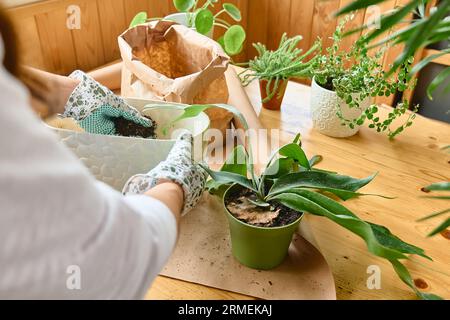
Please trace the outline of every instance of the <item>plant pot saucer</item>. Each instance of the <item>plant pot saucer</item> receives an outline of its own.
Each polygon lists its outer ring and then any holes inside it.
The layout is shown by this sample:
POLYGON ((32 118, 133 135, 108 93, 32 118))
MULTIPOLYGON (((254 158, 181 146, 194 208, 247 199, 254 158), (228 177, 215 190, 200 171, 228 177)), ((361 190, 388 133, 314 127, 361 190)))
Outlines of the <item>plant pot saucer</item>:
POLYGON ((317 248, 313 245, 314 241, 304 230, 309 230, 307 219, 303 220, 300 234, 296 234, 289 250, 288 256, 282 264, 274 269, 266 271, 256 270, 245 267, 236 260, 231 253, 231 249, 228 223, 221 199, 205 194, 200 204, 181 221, 181 231, 178 243, 175 251, 161 274, 168 277, 234 292, 264 299, 301 299, 336 300, 336 294, 333 276, 325 259, 317 248))

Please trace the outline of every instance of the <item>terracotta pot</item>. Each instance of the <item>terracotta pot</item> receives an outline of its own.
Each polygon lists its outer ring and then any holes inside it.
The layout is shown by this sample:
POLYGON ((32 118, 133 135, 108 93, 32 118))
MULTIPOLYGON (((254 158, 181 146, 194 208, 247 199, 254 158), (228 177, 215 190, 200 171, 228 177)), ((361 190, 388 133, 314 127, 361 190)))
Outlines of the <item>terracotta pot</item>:
MULTIPOLYGON (((262 103, 263 107, 270 110, 280 110, 281 108, 282 102, 287 88, 288 82, 288 80, 284 80, 282 81, 281 81, 277 91, 271 100, 262 103)), ((266 89, 268 81, 266 80, 260 80, 260 88, 262 100, 263 102, 267 97, 267 91, 266 89)), ((273 82, 272 86, 271 84, 271 90, 274 86, 275 82, 273 82)))

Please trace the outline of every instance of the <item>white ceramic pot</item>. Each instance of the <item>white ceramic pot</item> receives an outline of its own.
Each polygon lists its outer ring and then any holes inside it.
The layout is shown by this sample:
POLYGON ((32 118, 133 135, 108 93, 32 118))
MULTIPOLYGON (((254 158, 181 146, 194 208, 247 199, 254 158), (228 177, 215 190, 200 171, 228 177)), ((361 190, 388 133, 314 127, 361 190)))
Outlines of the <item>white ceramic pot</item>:
POLYGON ((204 145, 203 134, 209 127, 209 119, 205 112, 196 117, 177 122, 166 132, 162 129, 173 120, 182 114, 183 110, 168 108, 172 104, 141 99, 124 99, 132 106, 142 112, 145 106, 150 105, 155 107, 142 113, 149 116, 158 124, 157 133, 158 139, 148 139, 90 134, 85 132, 79 133, 68 130, 52 128, 60 138, 76 155, 98 180, 102 181, 120 191, 128 179, 135 174, 145 173, 157 166, 160 162, 166 159, 175 142, 171 137, 173 132, 179 129, 188 129, 194 136, 194 160, 198 161, 202 159, 204 145))
MULTIPOLYGON (((173 13, 175 14, 171 14, 165 17, 164 20, 169 20, 177 23, 184 26, 189 27, 193 30, 196 31, 196 30, 195 26, 191 27, 189 26, 188 21, 188 15, 191 13, 173 13)), ((214 24, 212 28, 209 33, 205 35, 213 40, 214 28, 214 24)))
POLYGON ((313 78, 311 89, 311 112, 314 128, 324 135, 339 138, 349 137, 355 135, 359 130, 360 126, 355 126, 353 129, 346 125, 342 125, 342 120, 337 115, 340 108, 344 118, 349 120, 359 118, 364 110, 365 111, 370 105, 370 97, 360 103, 360 108, 351 108, 337 96, 336 92, 324 88, 317 84, 313 78))

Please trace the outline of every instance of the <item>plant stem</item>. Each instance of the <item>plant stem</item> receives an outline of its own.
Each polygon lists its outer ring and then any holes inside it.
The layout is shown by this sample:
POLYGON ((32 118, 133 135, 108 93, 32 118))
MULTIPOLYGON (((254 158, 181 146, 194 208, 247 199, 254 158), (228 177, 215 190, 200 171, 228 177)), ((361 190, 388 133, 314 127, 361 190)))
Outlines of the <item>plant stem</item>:
POLYGON ((222 14, 223 13, 227 11, 224 9, 223 9, 217 13, 214 17, 215 18, 216 18, 222 14))
POLYGON ((227 30, 229 29, 229 27, 225 25, 218 22, 214 22, 214 25, 217 26, 221 27, 227 30))

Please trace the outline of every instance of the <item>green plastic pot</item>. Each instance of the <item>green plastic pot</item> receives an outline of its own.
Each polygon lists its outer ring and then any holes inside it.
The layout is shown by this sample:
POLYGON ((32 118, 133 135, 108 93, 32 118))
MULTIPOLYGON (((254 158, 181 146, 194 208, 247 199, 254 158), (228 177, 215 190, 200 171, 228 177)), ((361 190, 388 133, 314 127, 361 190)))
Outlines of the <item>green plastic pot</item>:
POLYGON ((229 223, 233 256, 242 264, 253 269, 263 270, 267 270, 275 268, 283 262, 287 255, 290 244, 294 233, 298 227, 304 215, 291 224, 285 226, 269 228, 270 227, 259 227, 248 224, 237 219, 230 213, 225 204, 226 199, 242 190, 242 187, 238 185, 232 185, 225 193, 223 197, 223 203, 229 223))

